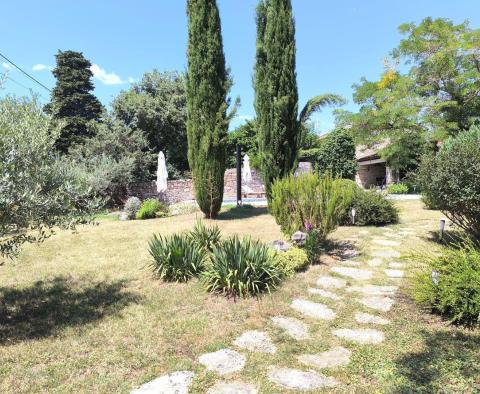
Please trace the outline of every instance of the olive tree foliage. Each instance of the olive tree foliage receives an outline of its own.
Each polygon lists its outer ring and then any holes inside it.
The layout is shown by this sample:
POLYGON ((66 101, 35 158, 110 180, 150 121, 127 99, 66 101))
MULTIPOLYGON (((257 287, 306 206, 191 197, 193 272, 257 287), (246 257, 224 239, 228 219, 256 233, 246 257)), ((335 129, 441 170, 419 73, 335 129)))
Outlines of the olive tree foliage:
POLYGON ((22 244, 42 241, 53 234, 55 226, 74 230, 76 225, 90 221, 91 214, 97 205, 97 201, 91 199, 91 194, 82 179, 76 178, 69 163, 56 157, 55 143, 61 130, 57 128, 52 128, 52 118, 45 115, 36 99, 6 97, 0 100, 0 256, 13 258, 19 251, 22 244))
MULTIPOLYGON (((116 119, 120 120, 128 127, 142 132, 147 142, 145 149, 157 153, 162 150, 166 157, 169 175, 171 179, 182 177, 188 170, 186 120, 187 122, 186 83, 185 74, 174 71, 168 72, 161 72, 155 70, 144 74, 142 80, 133 84, 130 89, 121 92, 114 100, 112 104, 113 114, 116 119)), ((155 168, 150 168, 153 174, 155 168)))

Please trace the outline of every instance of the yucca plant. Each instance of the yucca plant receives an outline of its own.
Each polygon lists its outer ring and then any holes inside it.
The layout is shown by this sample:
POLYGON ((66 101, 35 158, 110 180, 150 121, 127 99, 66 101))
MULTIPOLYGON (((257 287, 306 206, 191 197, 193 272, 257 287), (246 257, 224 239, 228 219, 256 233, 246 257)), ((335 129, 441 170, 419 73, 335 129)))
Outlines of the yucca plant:
POLYGON ((215 246, 218 246, 221 240, 221 234, 220 230, 217 225, 209 227, 205 226, 204 221, 198 220, 193 230, 189 234, 192 241, 197 247, 206 252, 211 252, 215 246))
POLYGON ((257 241, 252 241, 249 237, 241 240, 235 236, 224 241, 219 245, 213 248, 211 256, 211 263, 206 269, 202 276, 203 281, 208 291, 220 293, 233 297, 245 297, 257 295, 263 292, 269 292, 277 286, 284 276, 283 272, 275 257, 267 246, 257 241))
POLYGON ((149 251, 154 260, 150 265, 155 275, 166 281, 186 282, 193 277, 197 276, 203 270, 206 256, 205 251, 197 247, 188 236, 182 235, 174 234, 170 236, 155 235, 149 243, 149 251))

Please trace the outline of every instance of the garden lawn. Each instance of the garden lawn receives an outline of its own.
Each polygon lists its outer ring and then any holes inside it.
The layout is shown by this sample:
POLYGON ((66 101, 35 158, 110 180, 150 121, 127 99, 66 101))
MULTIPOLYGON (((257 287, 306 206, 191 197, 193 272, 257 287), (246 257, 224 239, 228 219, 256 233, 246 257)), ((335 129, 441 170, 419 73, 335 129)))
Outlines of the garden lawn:
MULTIPOLYGON (((166 284, 152 277, 148 267, 150 260, 146 244, 154 232, 163 234, 192 229, 199 213, 162 219, 122 222, 101 219, 100 225, 81 228, 77 234, 61 232, 40 246, 28 245, 17 261, 0 265, 0 393, 66 392, 87 393, 127 393, 132 389, 161 375, 178 370, 191 370, 196 373, 191 392, 203 393, 219 379, 214 373, 206 371, 198 362, 199 355, 227 347, 235 349, 231 342, 248 329, 267 330, 278 349, 277 353, 265 355, 240 351, 248 357, 245 368, 231 377, 256 385, 262 394, 284 392, 265 378, 270 365, 304 369, 295 358, 299 354, 323 352, 343 342, 331 334, 332 329, 354 326, 353 312, 366 310, 347 297, 338 301, 308 296, 307 288, 314 286, 318 277, 329 272, 329 264, 338 264, 334 258, 338 249, 322 259, 325 264, 314 266, 284 283, 279 290, 260 299, 232 300, 207 294, 196 279, 187 284, 166 284), (278 315, 300 317, 289 306, 294 297, 325 303, 339 314, 334 321, 307 320, 312 338, 307 341, 295 341, 271 324, 270 318, 278 315)), ((323 371, 326 375, 335 377, 341 384, 330 392, 475 392, 480 386, 480 331, 452 327, 440 319, 419 310, 408 296, 408 280, 404 279, 393 308, 381 316, 392 320, 390 325, 381 327, 386 341, 377 345, 347 345, 353 352, 349 366, 323 371)), ((263 208, 224 212, 216 222, 225 236, 237 234, 269 241, 282 237, 279 228, 263 208)), ((399 201, 402 224, 388 227, 394 229, 413 228, 418 236, 396 248, 404 254, 413 249, 436 249, 431 239, 441 213, 425 210, 419 201, 399 201)), ((362 262, 369 260, 367 253, 373 249, 372 239, 385 233, 383 228, 341 227, 330 238, 334 245, 346 248, 356 247, 362 254, 354 260, 362 262)))

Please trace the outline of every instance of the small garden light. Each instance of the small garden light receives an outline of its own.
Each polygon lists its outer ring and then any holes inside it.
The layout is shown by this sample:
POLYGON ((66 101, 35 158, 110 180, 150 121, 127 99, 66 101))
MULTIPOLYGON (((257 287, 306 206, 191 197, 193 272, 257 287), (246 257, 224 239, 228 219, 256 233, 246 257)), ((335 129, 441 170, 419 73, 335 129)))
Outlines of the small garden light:
POLYGON ((351 212, 352 220, 352 224, 356 224, 355 223, 356 209, 354 208, 352 208, 351 212))
POLYGON ((442 219, 440 219, 439 232, 439 236, 441 241, 443 238, 444 233, 445 229, 446 219, 444 218, 442 219))

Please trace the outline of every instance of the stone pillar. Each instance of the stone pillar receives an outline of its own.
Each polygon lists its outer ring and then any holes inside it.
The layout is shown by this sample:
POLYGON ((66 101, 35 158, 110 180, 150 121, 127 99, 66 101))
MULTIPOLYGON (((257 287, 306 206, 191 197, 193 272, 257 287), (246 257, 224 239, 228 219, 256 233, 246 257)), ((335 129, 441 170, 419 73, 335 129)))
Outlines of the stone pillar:
POLYGON ((397 182, 398 178, 397 173, 398 172, 394 170, 387 166, 386 169, 386 185, 392 184, 397 182))

